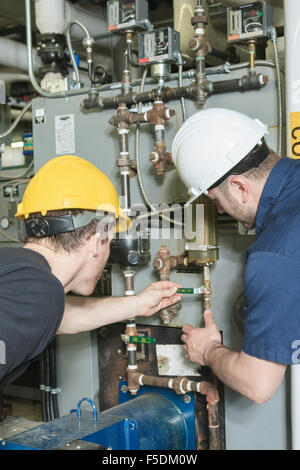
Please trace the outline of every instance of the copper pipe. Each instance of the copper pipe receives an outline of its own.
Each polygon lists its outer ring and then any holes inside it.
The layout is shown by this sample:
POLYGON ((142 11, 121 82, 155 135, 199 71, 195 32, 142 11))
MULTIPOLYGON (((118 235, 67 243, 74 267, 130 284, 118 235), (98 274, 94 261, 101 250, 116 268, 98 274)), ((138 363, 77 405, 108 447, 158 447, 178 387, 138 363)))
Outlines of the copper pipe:
POLYGON ((213 404, 209 403, 207 406, 208 413, 208 417, 209 439, 209 449, 212 450, 220 450, 220 446, 219 429, 220 425, 219 424, 218 405, 217 403, 213 404))
POLYGON ((211 292, 210 273, 210 269, 208 265, 206 266, 204 266, 204 286, 206 289, 204 295, 204 308, 205 310, 210 309, 210 302, 211 292))
POLYGON ((205 64, 206 58, 211 49, 211 47, 206 37, 206 26, 208 23, 208 19, 204 12, 202 2, 198 2, 194 12, 194 17, 192 17, 191 22, 194 27, 195 31, 195 35, 190 44, 190 48, 195 52, 196 70, 196 93, 195 97, 199 104, 204 104, 209 94, 203 86, 207 81, 205 74, 205 64))
POLYGON ((256 73, 255 70, 255 60, 256 48, 256 44, 254 40, 252 41, 250 41, 248 46, 249 48, 249 55, 250 53, 249 62, 249 73, 250 75, 254 75, 256 73))
POLYGON ((187 266, 188 262, 187 257, 185 254, 177 256, 171 256, 169 251, 166 246, 167 245, 162 245, 159 250, 156 257, 153 262, 153 266, 159 273, 161 280, 168 280, 172 269, 176 268, 178 265, 182 265, 187 266))
POLYGON ((194 392, 199 393, 206 396, 209 404, 216 404, 219 400, 219 396, 213 384, 209 382, 203 381, 199 382, 193 381, 185 377, 160 377, 144 375, 141 373, 132 373, 132 379, 134 383, 135 381, 136 386, 141 386, 146 385, 172 389, 178 394, 185 394, 190 392, 194 392))
POLYGON ((154 149, 149 156, 150 160, 154 163, 158 175, 163 175, 166 170, 168 165, 172 162, 171 154, 167 150, 165 142, 165 127, 168 120, 172 118, 175 114, 175 110, 169 108, 158 98, 154 103, 152 109, 144 114, 145 121, 148 121, 155 126, 155 144, 154 149))
MULTIPOLYGON (((128 391, 133 395, 137 395, 136 394, 140 388, 133 378, 133 376, 138 370, 136 351, 137 349, 136 344, 128 343, 126 346, 127 356, 128 360, 127 373, 128 391)), ((129 296, 134 295, 134 280, 135 270, 126 270, 123 272, 125 283, 125 296, 129 296)), ((132 319, 128 319, 125 331, 125 335, 132 336, 136 336, 138 334, 134 318, 130 318, 132 319)))

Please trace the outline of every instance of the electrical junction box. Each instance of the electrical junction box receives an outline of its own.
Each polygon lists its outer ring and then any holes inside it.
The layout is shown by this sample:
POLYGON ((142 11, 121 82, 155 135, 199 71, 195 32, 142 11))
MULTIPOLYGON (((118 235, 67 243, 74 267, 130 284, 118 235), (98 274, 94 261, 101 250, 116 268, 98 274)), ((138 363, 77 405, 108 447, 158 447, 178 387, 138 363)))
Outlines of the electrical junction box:
POLYGON ((151 64, 172 62, 176 61, 176 53, 180 53, 180 33, 169 27, 157 29, 152 32, 145 32, 139 33, 138 38, 139 64, 151 64))
POLYGON ((271 25, 272 27, 273 19, 273 11, 271 6, 264 1, 257 1, 242 5, 228 8, 227 11, 228 33, 228 43, 240 43, 255 39, 268 39, 268 30, 271 25))
POLYGON ((145 22, 148 18, 148 2, 145 0, 127 1, 129 0, 108 0, 107 5, 108 31, 113 32, 129 30, 145 29, 145 22))

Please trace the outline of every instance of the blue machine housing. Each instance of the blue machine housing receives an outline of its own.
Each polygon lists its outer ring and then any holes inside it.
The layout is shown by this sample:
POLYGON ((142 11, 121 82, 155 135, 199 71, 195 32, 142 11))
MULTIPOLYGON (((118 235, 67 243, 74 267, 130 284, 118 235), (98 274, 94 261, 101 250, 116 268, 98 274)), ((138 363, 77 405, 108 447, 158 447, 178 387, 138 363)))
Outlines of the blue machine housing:
MULTIPOLYGON (((187 399, 171 390, 145 386, 138 393, 137 397, 131 397, 129 393, 120 392, 120 400, 121 404, 98 414, 95 422, 95 414, 85 410, 80 413, 80 420, 77 413, 72 413, 11 437, 1 449, 8 450, 54 450, 74 441, 80 440, 90 442, 114 450, 195 450, 194 407, 193 394, 188 394, 189 398, 187 399)), ((120 389, 127 383, 121 382, 120 389)))

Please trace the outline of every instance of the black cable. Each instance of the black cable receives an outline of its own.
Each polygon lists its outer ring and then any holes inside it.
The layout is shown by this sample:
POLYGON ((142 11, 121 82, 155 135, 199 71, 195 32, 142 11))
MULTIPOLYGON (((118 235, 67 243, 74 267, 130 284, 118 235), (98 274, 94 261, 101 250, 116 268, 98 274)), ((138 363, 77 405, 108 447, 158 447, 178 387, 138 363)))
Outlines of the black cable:
POLYGON ((89 64, 89 68, 88 73, 91 84, 92 87, 101 85, 106 82, 107 76, 107 72, 104 66, 105 65, 99 64, 95 65, 95 67, 91 64, 89 64), (101 75, 98 77, 97 79, 97 75, 101 75), (99 70, 101 70, 100 74, 99 70))
POLYGON ((57 381, 56 360, 56 344, 55 339, 54 339, 49 346, 50 352, 50 382, 51 392, 54 391, 54 393, 50 393, 51 400, 52 404, 53 415, 53 419, 55 419, 59 417, 58 399, 57 396, 57 381))
POLYGON ((43 352, 40 356, 39 360, 40 370, 40 388, 41 392, 42 412, 42 418, 43 422, 46 422, 47 420, 46 404, 45 395, 45 388, 44 390, 45 384, 45 369, 44 354, 43 352))
POLYGON ((46 412, 46 421, 48 421, 52 420, 52 413, 50 399, 50 381, 49 360, 49 347, 47 347, 44 352, 45 364, 45 392, 46 412))
POLYGON ((133 57, 133 53, 136 54, 137 54, 137 51, 133 50, 132 47, 132 43, 131 41, 127 41, 127 46, 128 58, 130 65, 136 68, 140 67, 138 66, 140 65, 136 62, 135 61, 133 57))

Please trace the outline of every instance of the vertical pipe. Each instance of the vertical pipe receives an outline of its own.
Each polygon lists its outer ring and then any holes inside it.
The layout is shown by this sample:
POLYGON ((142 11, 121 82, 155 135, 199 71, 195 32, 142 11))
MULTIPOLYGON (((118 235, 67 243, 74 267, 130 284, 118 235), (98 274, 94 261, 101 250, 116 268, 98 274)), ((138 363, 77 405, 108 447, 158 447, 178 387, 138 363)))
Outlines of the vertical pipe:
POLYGON ((129 161, 130 163, 129 151, 128 136, 129 130, 127 129, 122 128, 118 129, 120 144, 120 156, 119 163, 121 178, 121 185, 120 206, 127 215, 129 213, 131 204, 130 186, 129 161))
MULTIPOLYGON (((288 155, 293 156, 292 149, 297 140, 292 137, 293 128, 300 126, 300 83, 299 79, 300 75, 300 61, 295 59, 295 53, 300 47, 300 25, 299 21, 300 13, 300 4, 299 0, 284 0, 285 22, 285 48, 286 52, 285 57, 286 83, 286 121, 288 149, 288 155)), ((291 365, 291 416, 292 438, 292 450, 300 450, 300 365, 291 365)))
MULTIPOLYGON (((126 346, 128 362, 127 370, 128 388, 129 392, 135 396, 139 388, 136 383, 132 378, 133 374, 137 372, 138 368, 137 361, 137 348, 136 344, 132 343, 128 343, 126 346)), ((129 296, 134 295, 134 280, 135 270, 125 270, 123 272, 125 283, 125 296, 129 296)), ((125 330, 125 334, 129 336, 137 336, 137 331, 135 322, 135 318, 129 318, 125 330)))
POLYGON ((249 41, 249 46, 248 44, 249 50, 249 73, 250 75, 254 75, 256 73, 255 68, 255 64, 256 46, 255 41, 249 41))
POLYGON ((35 19, 36 25, 40 33, 63 33, 65 28, 65 0, 35 0, 35 19))
POLYGON ((209 266, 204 266, 204 286, 206 287, 207 291, 204 295, 204 309, 206 310, 210 308, 210 295, 211 290, 210 283, 210 273, 209 266))
MULTIPOLYGON (((218 402, 209 402, 208 400, 207 404, 208 418, 209 440, 209 450, 220 450, 221 448, 220 438, 219 431, 220 426, 219 423, 219 411, 218 402)), ((211 294, 210 275, 210 270, 208 264, 203 267, 204 271, 204 285, 209 293, 204 293, 204 310, 210 309, 210 298, 211 294)), ((211 380, 218 396, 217 385, 217 380, 215 375, 211 371, 211 380)))
POLYGON ((121 172, 121 192, 120 205, 124 213, 126 214, 130 211, 131 201, 130 188, 129 171, 124 169, 121 169, 120 174, 121 172))

